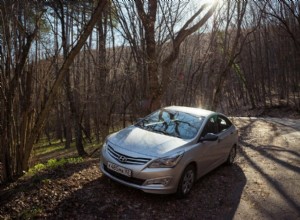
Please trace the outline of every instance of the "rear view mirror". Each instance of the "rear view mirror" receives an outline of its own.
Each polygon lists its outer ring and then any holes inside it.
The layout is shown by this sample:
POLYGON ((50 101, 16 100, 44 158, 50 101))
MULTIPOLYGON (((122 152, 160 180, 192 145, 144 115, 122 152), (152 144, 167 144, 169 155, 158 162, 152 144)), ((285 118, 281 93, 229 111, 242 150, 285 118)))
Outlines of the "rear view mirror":
POLYGON ((200 138, 199 142, 208 141, 214 141, 218 140, 218 136, 212 133, 207 133, 205 136, 200 138))

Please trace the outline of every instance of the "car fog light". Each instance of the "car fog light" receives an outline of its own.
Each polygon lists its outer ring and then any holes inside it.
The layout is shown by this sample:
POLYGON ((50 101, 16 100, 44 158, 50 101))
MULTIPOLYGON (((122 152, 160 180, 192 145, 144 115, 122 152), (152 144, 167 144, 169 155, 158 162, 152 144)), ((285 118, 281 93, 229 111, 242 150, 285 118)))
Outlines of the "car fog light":
POLYGON ((144 185, 163 185, 165 186, 169 184, 172 178, 170 177, 162 177, 164 178, 159 178, 146 180, 146 181, 144 185))

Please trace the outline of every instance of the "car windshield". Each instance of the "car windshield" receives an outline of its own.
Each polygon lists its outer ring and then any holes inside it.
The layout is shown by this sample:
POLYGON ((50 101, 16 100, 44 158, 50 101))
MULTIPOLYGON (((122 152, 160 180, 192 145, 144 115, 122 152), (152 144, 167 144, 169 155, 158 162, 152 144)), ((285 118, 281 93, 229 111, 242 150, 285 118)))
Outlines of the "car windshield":
POLYGON ((146 130, 167 135, 176 137, 184 139, 191 139, 195 137, 203 122, 204 117, 198 116, 183 112, 169 110, 165 109, 161 109, 151 114, 140 121, 134 126, 136 126, 146 130))

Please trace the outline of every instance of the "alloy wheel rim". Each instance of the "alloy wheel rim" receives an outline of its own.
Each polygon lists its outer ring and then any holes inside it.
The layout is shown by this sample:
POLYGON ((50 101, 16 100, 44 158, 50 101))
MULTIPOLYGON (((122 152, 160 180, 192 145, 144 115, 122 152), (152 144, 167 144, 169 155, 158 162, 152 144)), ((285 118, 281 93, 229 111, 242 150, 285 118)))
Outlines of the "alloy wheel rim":
POLYGON ((191 190, 194 180, 194 174, 193 170, 188 170, 190 171, 187 171, 183 179, 182 190, 183 188, 183 193, 186 194, 191 190))

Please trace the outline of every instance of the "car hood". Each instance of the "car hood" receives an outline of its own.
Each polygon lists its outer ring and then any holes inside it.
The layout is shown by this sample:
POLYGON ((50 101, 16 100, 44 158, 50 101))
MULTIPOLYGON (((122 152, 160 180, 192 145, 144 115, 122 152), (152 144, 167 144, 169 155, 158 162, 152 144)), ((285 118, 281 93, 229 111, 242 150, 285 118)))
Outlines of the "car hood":
POLYGON ((113 134, 108 138, 108 142, 112 144, 113 146, 117 146, 123 149, 133 152, 154 157, 158 157, 164 154, 182 146, 188 143, 188 140, 184 140, 179 138, 153 132, 148 131, 134 126, 129 127, 124 129, 118 132, 113 134))

